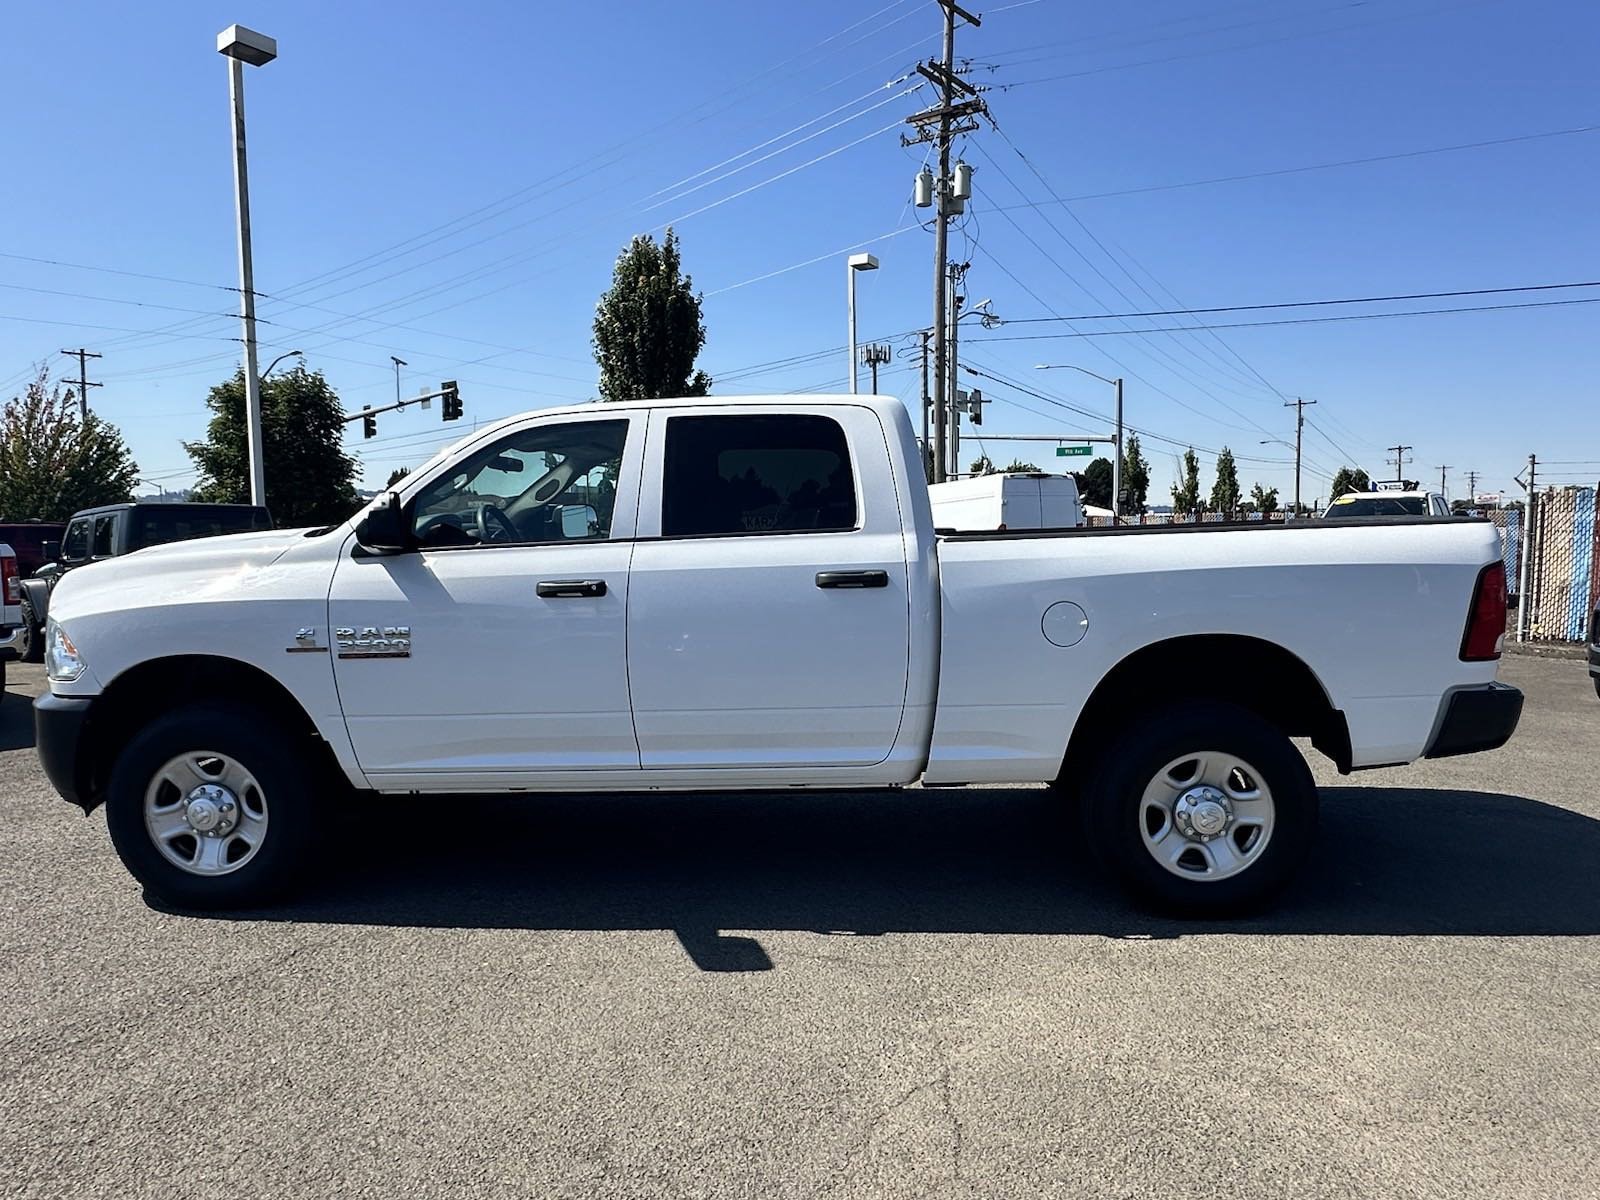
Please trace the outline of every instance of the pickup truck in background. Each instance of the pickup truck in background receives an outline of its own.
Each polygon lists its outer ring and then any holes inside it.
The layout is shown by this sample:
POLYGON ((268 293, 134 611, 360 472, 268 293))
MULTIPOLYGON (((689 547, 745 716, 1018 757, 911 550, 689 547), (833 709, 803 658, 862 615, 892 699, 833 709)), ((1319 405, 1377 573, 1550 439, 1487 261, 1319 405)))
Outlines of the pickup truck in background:
POLYGON ((40 552, 45 563, 22 582, 22 631, 16 650, 18 657, 27 662, 42 662, 44 633, 52 592, 63 573, 91 562, 126 555, 148 547, 179 541, 273 528, 271 517, 265 507, 234 504, 172 503, 122 503, 82 511, 70 517, 59 545, 44 541, 40 552))
POLYGON ((20 573, 16 554, 9 544, 0 542, 0 696, 5 692, 6 662, 15 650, 22 626, 19 578, 20 573))
POLYGON ((191 541, 73 570, 58 586, 47 634, 48 693, 35 702, 38 753, 56 789, 87 811, 105 803, 110 834, 127 868, 156 896, 186 907, 238 907, 283 892, 332 835, 339 795, 352 788, 395 797, 465 793, 770 790, 777 805, 797 790, 1048 781, 1081 809, 1086 840, 1139 897, 1193 916, 1258 906, 1289 880, 1314 841, 1319 794, 1293 737, 1306 737, 1343 772, 1496 748, 1514 732, 1522 694, 1495 681, 1506 616, 1499 534, 1487 520, 1409 518, 1368 526, 1322 522, 937 534, 910 417, 897 399, 807 396, 591 404, 518 416, 470 434, 342 526, 191 541))
POLYGON ((0 542, 9 545, 15 551, 20 576, 26 579, 55 557, 55 553, 45 554, 46 550, 58 545, 66 527, 62 522, 25 521, 0 523, 0 542))

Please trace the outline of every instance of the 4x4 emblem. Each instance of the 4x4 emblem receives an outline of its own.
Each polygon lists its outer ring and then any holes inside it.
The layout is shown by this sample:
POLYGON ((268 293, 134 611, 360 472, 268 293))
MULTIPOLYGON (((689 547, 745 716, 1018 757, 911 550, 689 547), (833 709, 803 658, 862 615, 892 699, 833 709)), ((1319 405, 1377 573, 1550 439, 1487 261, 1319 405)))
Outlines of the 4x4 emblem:
POLYGON ((363 627, 339 627, 334 630, 339 658, 409 658, 411 654, 411 631, 409 626, 394 626, 380 627, 367 626, 363 627))

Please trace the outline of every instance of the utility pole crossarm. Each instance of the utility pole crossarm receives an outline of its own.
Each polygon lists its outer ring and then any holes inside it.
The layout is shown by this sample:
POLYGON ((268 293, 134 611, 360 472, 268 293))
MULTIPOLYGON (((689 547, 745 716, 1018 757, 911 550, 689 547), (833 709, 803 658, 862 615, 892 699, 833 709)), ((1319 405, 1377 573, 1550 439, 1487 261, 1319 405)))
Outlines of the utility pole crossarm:
POLYGON ((87 398, 87 389, 94 387, 102 387, 102 383, 88 381, 86 377, 86 360, 90 358, 100 359, 102 355, 96 352, 90 352, 83 348, 75 350, 62 349, 61 352, 64 356, 77 358, 79 363, 79 375, 76 381, 80 406, 80 418, 86 420, 88 415, 87 398))

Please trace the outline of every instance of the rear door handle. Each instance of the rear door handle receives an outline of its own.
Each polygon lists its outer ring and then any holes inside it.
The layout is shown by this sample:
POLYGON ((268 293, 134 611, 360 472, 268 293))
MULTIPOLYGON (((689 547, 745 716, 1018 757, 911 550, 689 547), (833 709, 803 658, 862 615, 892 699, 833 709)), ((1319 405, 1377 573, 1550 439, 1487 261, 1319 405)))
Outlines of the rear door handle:
POLYGON ((818 572, 815 579, 818 588, 886 588, 889 582, 888 573, 883 570, 834 570, 818 572))
POLYGON ((589 579, 585 580, 554 580, 540 581, 536 586, 537 597, 545 598, 597 598, 607 595, 607 583, 601 579, 589 579))

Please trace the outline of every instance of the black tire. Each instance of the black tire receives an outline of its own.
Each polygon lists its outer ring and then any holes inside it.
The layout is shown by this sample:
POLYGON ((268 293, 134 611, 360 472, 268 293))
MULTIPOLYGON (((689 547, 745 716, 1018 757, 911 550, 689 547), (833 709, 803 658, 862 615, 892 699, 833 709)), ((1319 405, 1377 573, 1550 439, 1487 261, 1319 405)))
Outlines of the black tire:
POLYGON ((311 766, 309 738, 282 730, 268 715, 247 706, 185 706, 158 718, 132 737, 113 764, 106 792, 107 823, 115 847, 125 866, 154 898, 177 907, 200 910, 246 908, 282 897, 308 866, 317 801, 317 773, 311 766), (267 819, 258 849, 242 864, 221 874, 198 874, 174 864, 159 848, 146 826, 146 793, 163 767, 177 756, 202 752, 227 756, 242 765, 258 784, 267 819))
POLYGON ((1597 696, 1600 697, 1600 676, 1593 676, 1592 680, 1597 696))
POLYGON ((31 604, 25 596, 21 603, 23 632, 16 649, 19 661, 30 663, 39 663, 43 662, 44 648, 43 628, 36 618, 31 604))
MULTIPOLYGON (((1283 733, 1250 711, 1224 702, 1192 701, 1173 704, 1133 723, 1107 750, 1085 791, 1084 818, 1090 842, 1101 860, 1139 901, 1174 915, 1192 917, 1235 915, 1261 907, 1286 885, 1305 858, 1315 837, 1319 795, 1304 757, 1283 733), (1215 879, 1167 868, 1146 845, 1146 821, 1158 813, 1144 803, 1145 790, 1171 763, 1204 750, 1242 760, 1271 794, 1272 823, 1253 859, 1233 874, 1215 879)), ((1204 846, 1195 847, 1179 833, 1169 848, 1185 847, 1180 862, 1210 870, 1212 862, 1204 846)), ((1220 836, 1251 837, 1250 830, 1241 823, 1220 836)))

